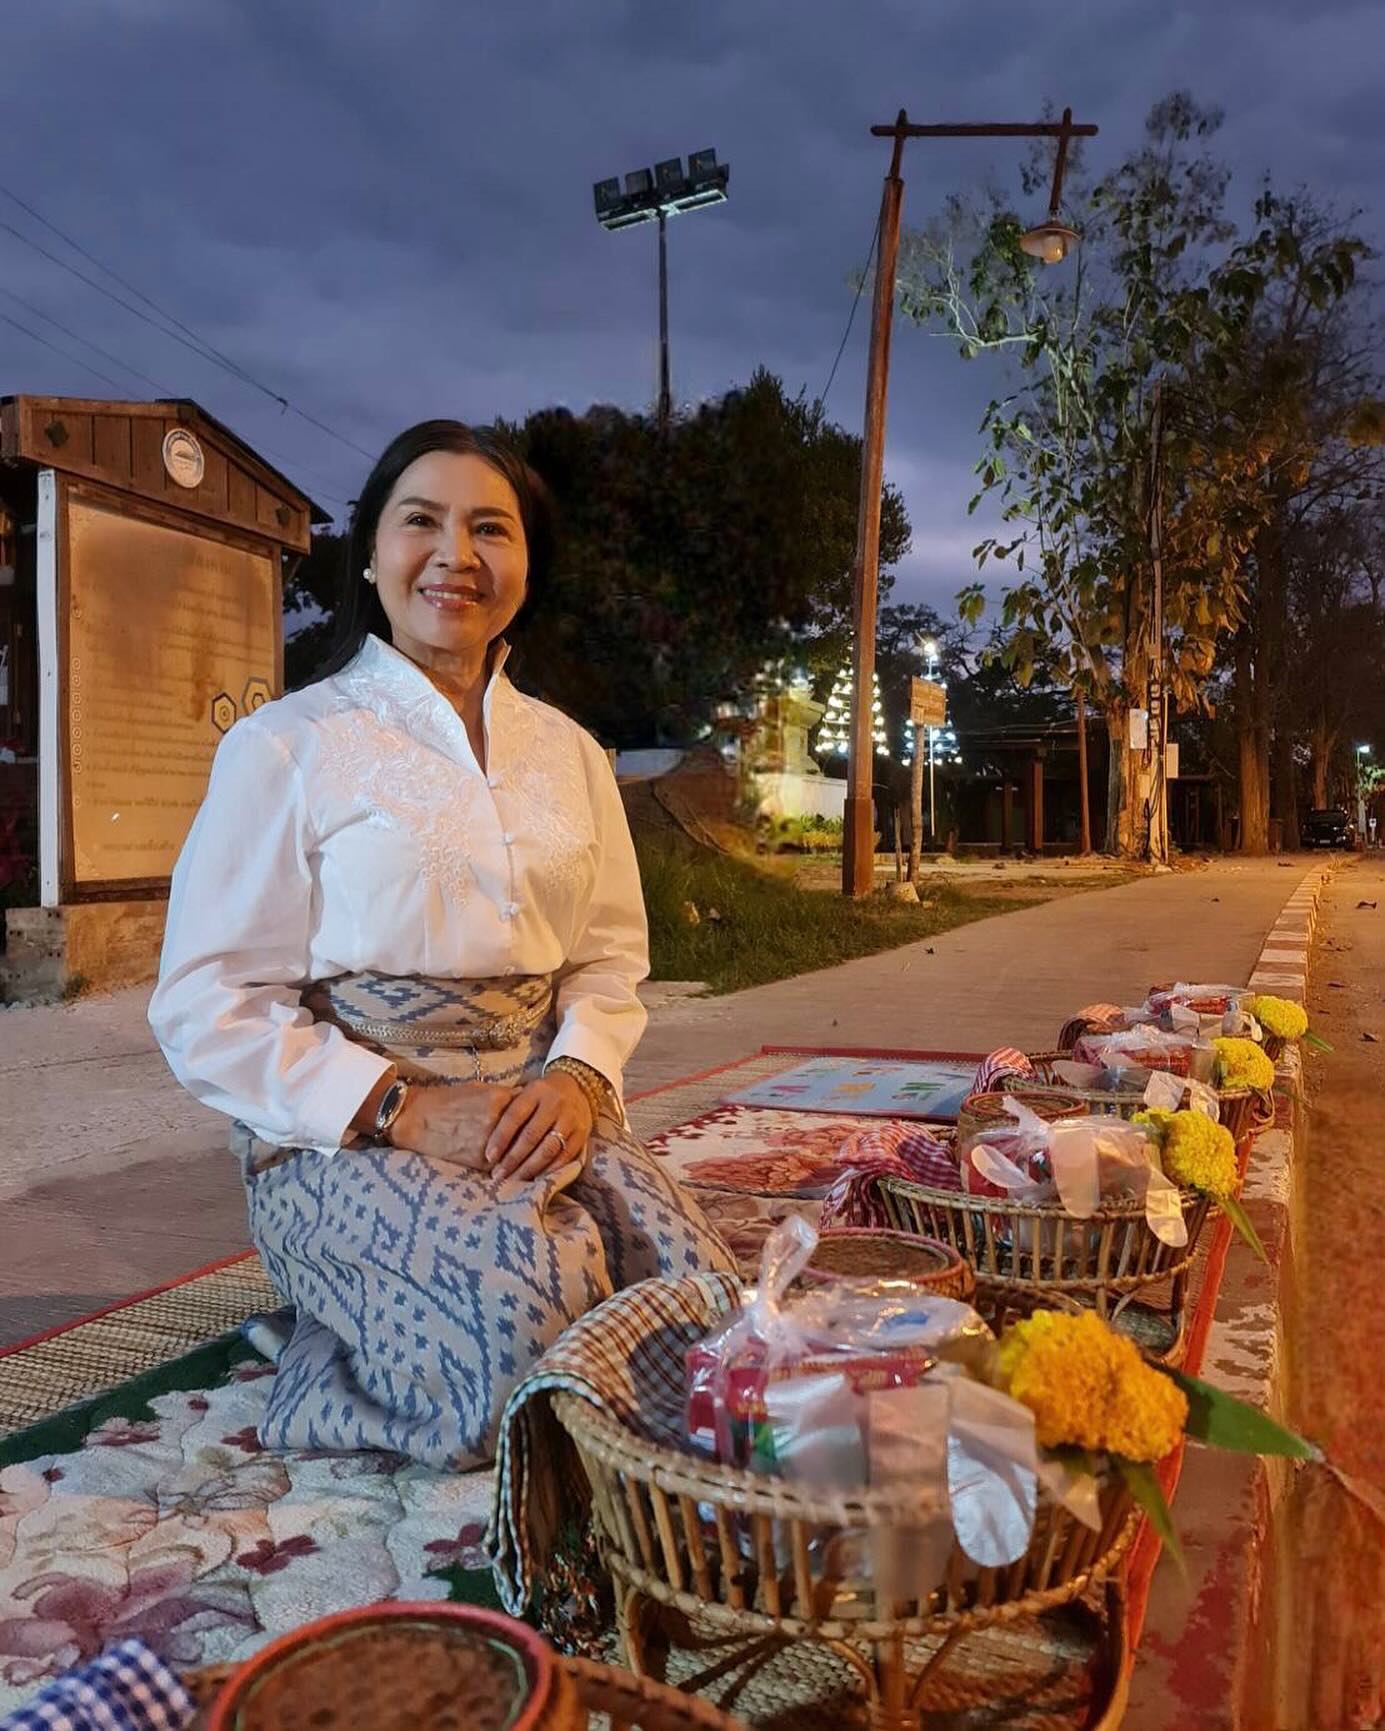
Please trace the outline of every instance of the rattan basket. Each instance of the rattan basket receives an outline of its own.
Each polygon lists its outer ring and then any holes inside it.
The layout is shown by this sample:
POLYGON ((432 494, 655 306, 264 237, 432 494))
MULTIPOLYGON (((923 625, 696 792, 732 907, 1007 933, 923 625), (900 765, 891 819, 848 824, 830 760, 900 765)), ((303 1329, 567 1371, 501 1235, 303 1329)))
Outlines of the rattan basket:
POLYGON ((1085 1113, 1087 1109, 1081 1094, 1075 1090, 1044 1085, 1032 1089, 1022 1084, 1017 1087, 971 1095, 962 1104, 957 1118, 956 1141, 959 1151, 979 1134, 1003 1128, 1016 1122, 1005 1103, 1008 1098, 1025 1106, 1045 1122, 1053 1122, 1065 1117, 1085 1113))
POLYGON ((866 1227, 843 1227, 823 1229, 806 1268, 795 1284, 800 1290, 841 1278, 882 1278, 905 1280, 939 1296, 968 1301, 974 1286, 973 1271, 952 1246, 909 1233, 866 1227))
POLYGON ((1059 1294, 1090 1305, 1110 1321, 1139 1294, 1151 1299, 1166 1284, 1171 1333, 1167 1353, 1176 1353, 1183 1337, 1188 1281, 1201 1234, 1214 1205, 1205 1195, 1189 1190, 1180 1192, 1188 1243, 1178 1249, 1164 1244, 1148 1227, 1142 1200, 1107 1200, 1085 1221, 1068 1215, 1058 1202, 1031 1203, 938 1190, 888 1176, 880 1178, 880 1195, 893 1227, 950 1244, 975 1270, 978 1285, 1059 1294))
MULTIPOLYGON (((615 1667, 577 1658, 555 1657, 555 1662, 566 1683, 558 1711, 566 1716, 561 1731, 597 1731, 598 1723, 612 1731, 749 1731, 743 1722, 722 1712, 707 1701, 615 1667)), ((199 1709, 189 1731, 207 1731, 207 1708, 241 1667, 224 1664, 189 1673, 183 1679, 199 1709)), ((550 1717, 541 1731, 560 1731, 560 1725, 550 1717)))
POLYGON ((631 1669, 646 1672, 648 1619, 661 1607, 752 1641, 772 1637, 821 1641, 848 1660, 867 1688, 872 1725, 893 1730, 918 1723, 916 1704, 927 1679, 957 1640, 976 1629, 1071 1602, 1116 1568, 1134 1530, 1131 1501, 1122 1481, 1111 1479, 1101 1489, 1102 1530, 1092 1532, 1040 1492, 1039 1511, 1028 1552, 1009 1568, 985 1568, 969 1560, 956 1544, 925 1596, 901 1601, 879 1599, 860 1557, 869 1535, 918 1527, 946 1508, 925 1506, 919 1493, 829 1493, 727 1467, 651 1443, 578 1396, 554 1394, 552 1411, 575 1445, 591 1486, 598 1542, 615 1581, 618 1627, 631 1669), (932 1634, 944 1642, 921 1667, 911 1673, 908 1641, 932 1634))
MULTIPOLYGON (((1128 1120, 1144 1109, 1143 1090, 1132 1089, 1128 1092, 1077 1089, 1059 1077, 1053 1066, 1058 1062, 1071 1060, 1071 1052, 1055 1051, 1028 1055, 1038 1078, 1037 1083, 1025 1083, 1023 1097, 1033 1108, 1035 1100, 1051 1096, 1075 1099, 1081 1112, 1116 1115, 1128 1120)), ((1220 1122, 1229 1130, 1237 1144, 1273 1122, 1275 1113, 1273 1097, 1248 1088, 1216 1089, 1220 1122)))

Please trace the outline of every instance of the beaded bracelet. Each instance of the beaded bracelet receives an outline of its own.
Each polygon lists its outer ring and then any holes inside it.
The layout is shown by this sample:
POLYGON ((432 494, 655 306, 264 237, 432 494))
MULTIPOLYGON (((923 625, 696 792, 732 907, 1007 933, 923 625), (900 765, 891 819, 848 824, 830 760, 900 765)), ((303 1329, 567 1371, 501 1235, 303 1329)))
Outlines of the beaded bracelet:
POLYGON ((605 1076, 593 1067, 579 1060, 561 1055, 547 1064, 544 1072, 559 1071, 574 1080, 581 1090, 591 1110, 594 1124, 602 1116, 619 1118, 615 1091, 605 1076))

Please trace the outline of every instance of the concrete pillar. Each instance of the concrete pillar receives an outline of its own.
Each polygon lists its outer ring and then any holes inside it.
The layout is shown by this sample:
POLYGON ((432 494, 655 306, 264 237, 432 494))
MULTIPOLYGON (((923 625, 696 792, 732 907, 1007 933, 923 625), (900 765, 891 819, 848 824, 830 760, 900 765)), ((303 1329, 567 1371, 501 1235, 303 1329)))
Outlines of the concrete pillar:
POLYGON ((1036 753, 1026 764, 1026 844, 1029 851, 1035 854, 1041 854, 1043 850, 1045 829, 1044 821, 1043 756, 1036 753))
POLYGON ((1011 845, 1013 832, 1013 820, 1012 801, 1013 789, 1007 778, 1002 784, 1001 797, 1001 852, 1008 852, 1011 845))

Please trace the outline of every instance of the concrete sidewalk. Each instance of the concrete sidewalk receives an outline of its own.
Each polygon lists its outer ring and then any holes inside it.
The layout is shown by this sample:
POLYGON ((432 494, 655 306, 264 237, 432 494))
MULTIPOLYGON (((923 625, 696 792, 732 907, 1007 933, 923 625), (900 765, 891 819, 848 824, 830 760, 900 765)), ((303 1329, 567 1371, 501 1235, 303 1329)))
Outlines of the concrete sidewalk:
MULTIPOLYGON (((1307 865, 1306 860, 1230 861, 1075 896, 978 922, 926 942, 718 999, 674 1000, 657 1009, 627 1078, 634 1094, 754 1053, 764 1044, 847 1045, 983 1050, 1004 1042, 1042 1050, 1071 1011, 1092 1000, 1137 1001, 1153 981, 1181 977, 1243 981, 1257 963, 1265 936, 1307 865)), ((226 1151, 226 1122, 185 1095, 169 1075, 144 1023, 145 990, 61 1006, 0 1012, 0 1345, 68 1320, 247 1246, 239 1177, 226 1151)))

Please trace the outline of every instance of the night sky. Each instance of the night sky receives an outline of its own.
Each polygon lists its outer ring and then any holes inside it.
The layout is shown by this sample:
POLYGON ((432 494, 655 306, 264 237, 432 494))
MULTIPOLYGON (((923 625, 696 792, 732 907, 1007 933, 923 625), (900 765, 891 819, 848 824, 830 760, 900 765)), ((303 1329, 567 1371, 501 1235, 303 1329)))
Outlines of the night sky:
MULTIPOLYGON (((1365 232, 1378 241, 1385 166, 1385 10, 1324 0, 1078 0, 1063 7, 988 0, 641 0, 376 0, 45 0, 6 6, 0 92, 6 139, 0 182, 256 378, 372 453, 403 425, 429 415, 518 417, 545 404, 649 406, 656 386, 656 256, 653 226, 611 236, 593 220, 591 182, 710 145, 731 167, 730 202, 670 224, 674 395, 684 403, 725 391, 762 363, 814 396, 824 387, 872 232, 889 147, 867 130, 907 106, 913 120, 1033 120, 1047 101, 1101 127, 1087 160, 1099 172, 1137 141, 1150 103, 1178 86, 1227 111, 1221 142, 1244 205, 1264 170, 1366 209, 1365 232)), ((365 459, 105 299, 0 229, 0 313, 84 357, 106 380, 0 321, 0 392, 147 397, 155 388, 41 321, 38 308, 174 395, 196 397, 335 512, 359 487, 365 459)), ((968 576, 976 525, 965 516, 980 410, 1001 376, 985 362, 964 366, 944 343, 901 325, 896 337, 886 473, 905 493, 915 536, 895 597, 945 604, 968 576)), ((1014 180, 1016 145, 915 143, 906 154, 905 222, 927 218, 947 192, 1014 180)), ((834 418, 859 431, 869 307, 864 297, 828 403, 834 418)), ((3 195, 0 218, 90 275, 100 274, 3 195)))

